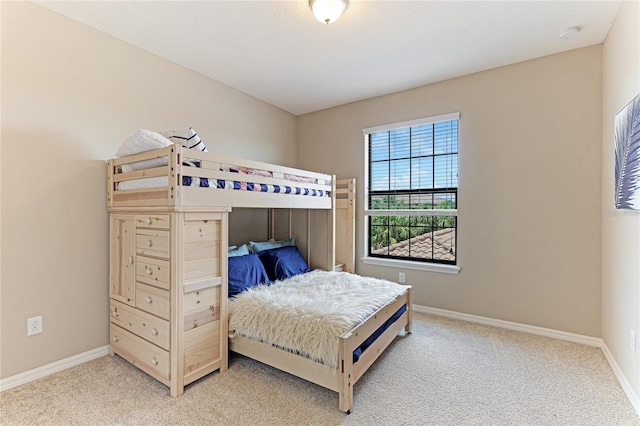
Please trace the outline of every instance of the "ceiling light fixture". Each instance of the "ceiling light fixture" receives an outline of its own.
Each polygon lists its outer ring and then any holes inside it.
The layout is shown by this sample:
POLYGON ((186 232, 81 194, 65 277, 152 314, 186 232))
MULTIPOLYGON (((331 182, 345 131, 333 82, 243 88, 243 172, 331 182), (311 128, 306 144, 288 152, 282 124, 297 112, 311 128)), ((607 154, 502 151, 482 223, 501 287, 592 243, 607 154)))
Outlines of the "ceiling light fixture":
POLYGON ((348 5, 348 0, 309 0, 309 4, 317 20, 325 24, 330 24, 338 20, 348 5))

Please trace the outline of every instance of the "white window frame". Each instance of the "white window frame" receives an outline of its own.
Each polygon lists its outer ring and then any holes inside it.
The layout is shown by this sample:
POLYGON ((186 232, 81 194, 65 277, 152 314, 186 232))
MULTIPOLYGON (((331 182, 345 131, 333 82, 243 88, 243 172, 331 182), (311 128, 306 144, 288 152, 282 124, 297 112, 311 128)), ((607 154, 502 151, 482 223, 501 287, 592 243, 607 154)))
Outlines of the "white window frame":
POLYGON ((437 272, 453 274, 458 274, 461 269, 456 252, 456 265, 424 262, 417 261, 375 257, 368 256, 369 238, 368 228, 370 216, 384 216, 399 215, 406 216, 410 215, 423 216, 458 216, 458 209, 432 210, 368 210, 369 190, 369 147, 368 138, 369 134, 416 126, 460 119, 460 112, 447 114, 367 128, 363 129, 364 145, 365 149, 364 196, 364 251, 363 263, 381 266, 437 272))

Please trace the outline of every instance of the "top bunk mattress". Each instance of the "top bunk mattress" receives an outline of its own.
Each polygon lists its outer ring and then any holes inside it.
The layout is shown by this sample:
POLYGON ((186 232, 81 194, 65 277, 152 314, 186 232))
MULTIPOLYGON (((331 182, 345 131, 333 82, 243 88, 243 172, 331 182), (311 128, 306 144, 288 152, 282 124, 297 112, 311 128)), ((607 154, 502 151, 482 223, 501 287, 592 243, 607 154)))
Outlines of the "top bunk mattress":
MULTIPOLYGON (((306 188, 302 186, 296 186, 296 182, 306 183, 291 177, 285 178, 291 181, 291 185, 282 185, 258 183, 248 181, 249 176, 242 176, 238 175, 238 180, 207 178, 202 178, 190 176, 182 176, 182 186, 205 188, 261 192, 288 194, 303 195, 302 196, 327 197, 331 195, 331 191, 311 188, 306 188)), ((120 182, 118 185, 118 190, 126 190, 149 189, 169 186, 169 178, 164 176, 160 177, 138 179, 120 182)), ((226 171, 240 174, 240 171, 230 168, 225 169, 221 168, 221 171, 226 171)))

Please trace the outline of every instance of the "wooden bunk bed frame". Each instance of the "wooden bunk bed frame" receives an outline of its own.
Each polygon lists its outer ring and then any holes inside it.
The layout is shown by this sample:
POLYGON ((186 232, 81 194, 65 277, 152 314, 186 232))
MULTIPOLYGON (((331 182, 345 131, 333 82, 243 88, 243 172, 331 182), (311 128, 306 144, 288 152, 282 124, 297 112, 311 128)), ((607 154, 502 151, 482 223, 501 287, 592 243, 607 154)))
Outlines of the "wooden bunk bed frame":
POLYGON ((331 209, 333 204, 334 176, 255 161, 235 158, 185 148, 179 145, 175 145, 108 161, 107 186, 107 204, 109 208, 128 207, 164 207, 178 210, 225 206, 230 207, 269 208, 276 206, 280 208, 321 209, 331 209), (184 186, 182 182, 182 176, 187 176, 235 181, 244 178, 252 183, 263 184, 296 186, 329 192, 333 196, 327 197, 319 197, 291 194, 230 190, 184 186), (130 190, 119 190, 117 185, 121 182, 158 177, 167 178, 167 185, 162 187, 130 190), (121 165, 163 158, 167 160, 168 165, 125 173, 121 169, 121 165), (258 170, 271 173, 273 177, 254 175, 247 175, 219 170, 222 165, 258 170), (295 182, 285 179, 286 174, 294 175, 304 179, 315 180, 315 183, 295 182), (185 161, 200 162, 200 168, 183 165, 185 161))
MULTIPOLYGON (((355 257, 354 253, 355 233, 354 211, 355 201, 355 179, 336 180, 335 176, 248 160, 232 158, 211 153, 192 150, 176 145, 107 161, 107 203, 109 211, 113 213, 142 211, 147 212, 229 212, 233 208, 263 208, 328 210, 327 233, 322 233, 328 240, 326 261, 321 269, 355 272, 355 257), (253 183, 300 187, 325 191, 331 195, 324 197, 184 186, 182 182, 182 175, 210 179, 245 180, 253 183), (159 177, 166 178, 166 186, 121 191, 119 184, 127 181, 159 177), (127 172, 122 171, 122 165, 166 157, 166 165, 149 169, 127 172), (271 177, 241 174, 220 170, 222 165, 270 172, 271 177), (304 182, 284 179, 286 174, 303 178, 304 182), (183 166, 185 161, 197 161, 201 167, 183 166)), ((229 335, 229 349, 339 393, 339 409, 349 414, 353 401, 353 386, 403 328, 410 334, 412 325, 411 287, 406 292, 378 310, 356 327, 339 338, 339 368, 333 368, 277 348, 236 335, 229 335), (353 363, 352 354, 366 339, 404 305, 408 309, 365 350, 357 363, 353 363)), ((226 270, 227 230, 223 229, 220 249, 222 290, 226 291, 226 270)), ((224 329, 228 334, 228 318, 223 317, 224 329)), ((220 309, 224 316, 227 312, 226 303, 222 303, 220 309)), ((183 390, 174 391, 172 386, 172 396, 178 396, 183 390)), ((228 362, 225 356, 222 362, 223 372, 228 362)))

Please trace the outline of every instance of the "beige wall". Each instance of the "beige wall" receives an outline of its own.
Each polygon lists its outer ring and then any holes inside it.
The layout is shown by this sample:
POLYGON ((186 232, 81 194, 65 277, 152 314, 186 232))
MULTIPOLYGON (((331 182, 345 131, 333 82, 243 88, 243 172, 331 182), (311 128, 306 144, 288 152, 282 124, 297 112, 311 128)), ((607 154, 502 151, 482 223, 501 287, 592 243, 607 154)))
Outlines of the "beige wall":
POLYGON ((1 25, 2 146, 1 167, 2 225, 0 377, 4 378, 108 344, 108 220, 105 198, 105 160, 113 156, 121 142, 139 128, 162 131, 193 126, 211 150, 230 155, 291 165, 297 161, 295 116, 33 4, 21 2, 2 2, 1 25), (44 334, 26 337, 26 318, 43 315, 44 334))
POLYGON ((640 93, 640 2, 627 2, 623 4, 603 46, 603 105, 602 166, 603 173, 602 186, 602 242, 602 338, 637 396, 640 395, 640 339, 635 354, 629 348, 630 330, 640 333, 640 212, 614 210, 614 116, 633 98, 640 93))
POLYGON ((397 280, 399 271, 406 272, 407 283, 412 284, 417 304, 593 336, 600 336, 601 162, 601 45, 517 64, 301 116, 298 120, 299 166, 357 178, 357 273, 397 280), (366 265, 359 259, 363 256, 363 128, 448 113, 461 112, 459 152, 459 219, 458 258, 462 271, 457 275, 366 265))

